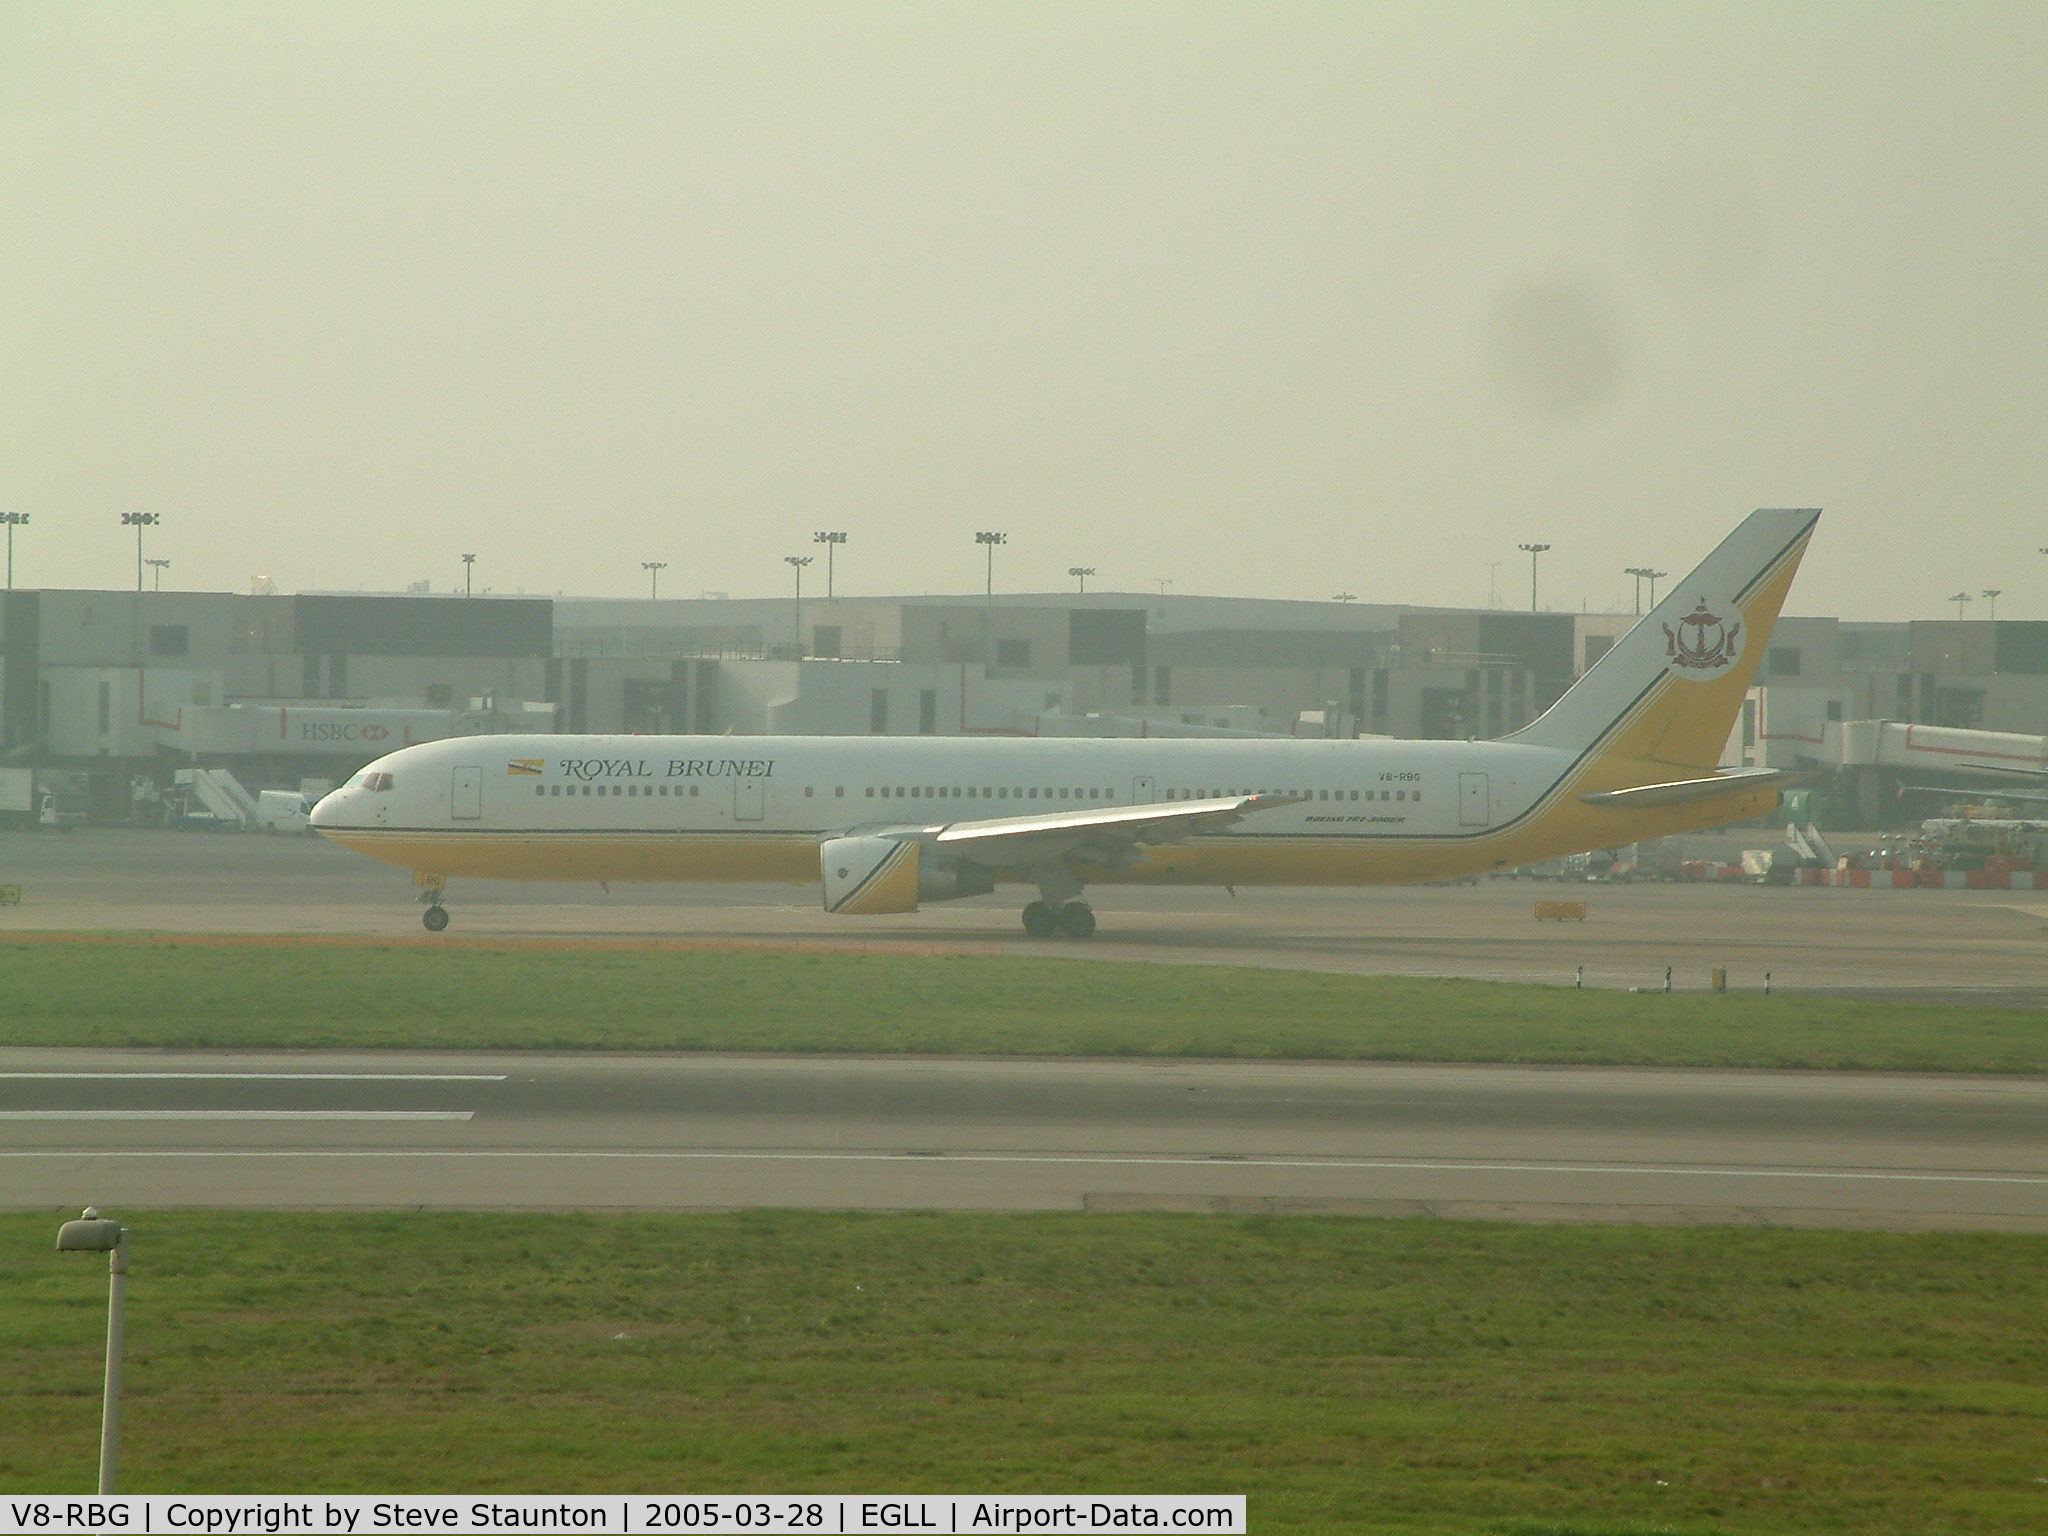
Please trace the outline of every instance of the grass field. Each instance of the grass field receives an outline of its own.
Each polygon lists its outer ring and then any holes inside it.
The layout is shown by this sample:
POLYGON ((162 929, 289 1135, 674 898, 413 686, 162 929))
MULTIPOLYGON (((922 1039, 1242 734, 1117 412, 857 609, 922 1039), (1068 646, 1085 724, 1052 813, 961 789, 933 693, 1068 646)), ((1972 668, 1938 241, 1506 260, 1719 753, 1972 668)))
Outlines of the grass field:
POLYGON ((0 942, 0 1044, 203 1048, 484 1048, 996 1053, 1026 1055, 1208 1056, 2032 1072, 2048 1071, 2048 1016, 2022 1011, 1745 995, 1639 995, 1484 982, 1360 977, 1277 970, 984 957, 490 945, 241 943, 84 937, 0 942))
MULTIPOLYGON (((2048 1240, 2035 1236, 1548 1227, 1320 1218, 752 1214, 724 1216, 233 1215, 148 1213, 133 1238, 124 1473, 129 1491, 1245 1491, 1254 1529, 1395 1532, 2014 1532, 2048 1528, 2048 1240)), ((0 1215, 0 1491, 86 1490, 95 1446, 105 1266, 50 1251, 57 1214, 0 1215)))

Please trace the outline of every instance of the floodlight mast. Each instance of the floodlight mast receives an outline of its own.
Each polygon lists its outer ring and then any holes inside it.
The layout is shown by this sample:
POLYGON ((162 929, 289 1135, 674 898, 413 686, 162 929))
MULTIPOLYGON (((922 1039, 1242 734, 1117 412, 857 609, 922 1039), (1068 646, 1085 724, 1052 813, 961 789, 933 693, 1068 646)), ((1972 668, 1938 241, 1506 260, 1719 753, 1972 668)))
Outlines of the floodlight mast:
POLYGON ((1531 556, 1531 613, 1538 611, 1537 574, 1537 565, 1540 554, 1552 548, 1550 543, 1520 543, 1517 547, 1531 556))
POLYGON ((136 531, 136 591, 140 594, 144 589, 143 528, 161 524, 161 513, 127 512, 120 515, 123 526, 133 526, 136 531))
POLYGON ((836 548, 848 542, 848 534, 840 529, 814 532, 814 542, 826 546, 827 570, 827 601, 835 598, 834 563, 836 548))
POLYGON ((0 525, 6 526, 6 590, 13 590, 14 544, 14 533, 17 526, 27 525, 30 521, 29 513, 10 512, 0 513, 0 525))
POLYGON ((109 1300, 98 1487, 101 1496, 116 1493, 118 1436, 121 1386, 121 1361, 124 1332, 124 1296, 127 1267, 125 1241, 127 1230, 118 1221, 101 1217, 95 1207, 86 1207, 81 1218, 61 1225, 57 1241, 57 1251, 107 1252, 109 1256, 109 1300))

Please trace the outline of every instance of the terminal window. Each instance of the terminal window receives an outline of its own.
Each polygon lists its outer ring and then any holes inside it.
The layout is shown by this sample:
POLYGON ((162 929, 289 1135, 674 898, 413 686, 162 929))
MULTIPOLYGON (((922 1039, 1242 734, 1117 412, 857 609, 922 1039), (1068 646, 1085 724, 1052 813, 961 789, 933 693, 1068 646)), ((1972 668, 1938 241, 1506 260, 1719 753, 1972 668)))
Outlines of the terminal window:
POLYGON ((150 653, 155 656, 186 656, 189 652, 189 631, 186 625, 152 625, 150 632, 150 653))

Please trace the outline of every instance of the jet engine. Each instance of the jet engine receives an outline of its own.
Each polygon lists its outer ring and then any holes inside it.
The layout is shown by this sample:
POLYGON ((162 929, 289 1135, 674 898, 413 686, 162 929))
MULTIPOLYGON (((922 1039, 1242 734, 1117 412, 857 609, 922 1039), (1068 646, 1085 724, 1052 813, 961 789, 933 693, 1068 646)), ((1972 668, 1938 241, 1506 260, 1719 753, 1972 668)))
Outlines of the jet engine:
POLYGON ((824 907, 828 912, 857 915, 915 912, 922 901, 938 902, 985 894, 994 889, 993 873, 980 866, 941 855, 928 859, 921 844, 913 838, 855 835, 825 840, 820 849, 824 907))

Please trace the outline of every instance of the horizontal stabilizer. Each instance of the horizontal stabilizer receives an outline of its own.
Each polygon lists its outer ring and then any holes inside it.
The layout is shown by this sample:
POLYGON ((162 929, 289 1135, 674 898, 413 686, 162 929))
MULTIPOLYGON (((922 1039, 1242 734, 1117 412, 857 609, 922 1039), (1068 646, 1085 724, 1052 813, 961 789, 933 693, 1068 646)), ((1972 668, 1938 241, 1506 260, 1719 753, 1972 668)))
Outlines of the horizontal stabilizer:
POLYGON ((1639 808, 1683 804, 1736 792, 1783 789, 1812 775, 1766 768, 1728 769, 1713 777, 1691 779, 1583 794, 1579 798, 1589 805, 1639 808))

